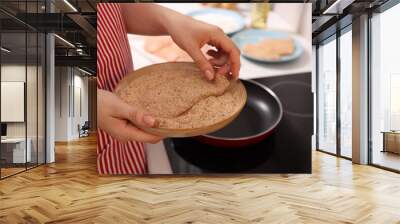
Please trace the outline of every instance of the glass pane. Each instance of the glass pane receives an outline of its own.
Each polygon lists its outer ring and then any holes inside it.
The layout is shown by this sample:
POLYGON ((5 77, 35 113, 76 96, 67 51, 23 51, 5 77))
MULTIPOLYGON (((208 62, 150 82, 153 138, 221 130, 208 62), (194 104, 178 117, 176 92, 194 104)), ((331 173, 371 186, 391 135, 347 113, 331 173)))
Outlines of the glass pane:
POLYGON ((45 163, 45 106, 45 56, 46 58, 45 49, 45 35, 39 32, 38 39, 38 57, 39 61, 38 66, 38 78, 37 76, 38 82, 38 163, 41 164, 45 163))
POLYGON ((380 14, 374 15, 372 22, 372 75, 371 85, 372 91, 371 111, 372 127, 372 163, 398 170, 400 170, 400 103, 400 64, 398 61, 398 52, 400 52, 400 46, 398 42, 400 35, 397 29, 392 29, 399 26, 397 24, 400 19, 400 5, 397 5, 392 8, 380 14))
POLYGON ((37 155, 38 145, 37 140, 38 124, 37 113, 38 108, 37 106, 38 102, 37 89, 38 91, 37 82, 37 75, 38 71, 37 65, 38 61, 37 52, 38 51, 37 47, 38 43, 37 32, 27 33, 27 54, 27 80, 26 84, 27 88, 27 97, 26 101, 27 105, 26 109, 27 111, 27 137, 28 147, 27 149, 31 151, 30 156, 31 157, 28 161, 28 167, 32 167, 37 165, 37 161, 38 153, 37 155))
POLYGON ((341 131, 341 155, 351 158, 352 156, 352 32, 350 31, 340 37, 340 65, 341 70, 340 85, 340 109, 341 131))
POLYGON ((30 155, 31 151, 25 149, 27 145, 29 149, 29 143, 27 144, 26 139, 25 103, 26 79, 26 33, 1 33, 1 43, 2 49, 8 49, 6 50, 1 50, 1 118, 2 128, 1 151, 1 164, 2 168, 1 172, 3 177, 25 170, 26 161, 30 161, 30 155))
POLYGON ((318 49, 318 63, 319 67, 318 76, 318 111, 319 115, 318 119, 318 145, 319 149, 332 153, 336 153, 336 40, 334 40, 322 45, 318 49))

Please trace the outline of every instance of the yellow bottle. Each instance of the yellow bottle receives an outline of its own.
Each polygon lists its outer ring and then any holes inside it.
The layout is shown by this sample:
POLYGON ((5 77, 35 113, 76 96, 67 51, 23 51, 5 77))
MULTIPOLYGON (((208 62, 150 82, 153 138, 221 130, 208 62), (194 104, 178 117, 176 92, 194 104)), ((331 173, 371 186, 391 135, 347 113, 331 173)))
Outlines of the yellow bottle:
POLYGON ((251 23, 251 27, 254 28, 259 29, 263 29, 267 28, 267 21, 269 9, 269 3, 264 2, 266 3, 254 3, 252 4, 251 23))

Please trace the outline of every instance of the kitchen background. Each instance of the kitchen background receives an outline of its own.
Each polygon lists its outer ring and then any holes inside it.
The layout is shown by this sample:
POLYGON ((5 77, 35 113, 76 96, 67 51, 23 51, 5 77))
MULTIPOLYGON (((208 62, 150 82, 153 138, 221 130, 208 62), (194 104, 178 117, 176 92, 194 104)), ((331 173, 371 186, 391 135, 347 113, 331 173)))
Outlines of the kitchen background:
MULTIPOLYGON (((294 60, 273 62, 258 62, 242 56, 240 75, 240 79, 252 79, 270 88, 275 92, 283 107, 283 116, 273 135, 268 137, 260 143, 234 149, 215 147, 201 143, 194 138, 178 139, 180 138, 167 139, 162 143, 154 145, 148 144, 147 149, 149 168, 150 174, 169 174, 234 173, 311 173, 311 151, 313 112, 313 97, 311 85, 311 69, 312 65, 311 38, 311 4, 301 4, 277 3, 273 4, 229 3, 224 4, 212 3, 208 4, 194 3, 161 3, 161 5, 220 27, 236 42, 245 38, 264 38, 251 33, 252 29, 258 30, 269 35, 277 33, 293 38, 298 45, 292 55, 296 55, 296 51, 300 52, 294 60), (254 29, 254 20, 257 9, 260 10, 266 24, 254 29), (262 12, 263 6, 266 12, 262 12), (244 27, 240 26, 242 21, 244 27)), ((148 51, 150 45, 155 48, 166 41, 166 37, 148 37, 129 34, 129 39, 133 57, 133 61, 136 69, 152 64, 168 61, 182 61, 189 60, 183 51, 173 46, 165 46, 156 51, 148 51)), ((236 133, 247 127, 237 125, 236 133)), ((251 122, 241 125, 252 126, 251 122)), ((171 40, 169 45, 174 45, 171 40)))

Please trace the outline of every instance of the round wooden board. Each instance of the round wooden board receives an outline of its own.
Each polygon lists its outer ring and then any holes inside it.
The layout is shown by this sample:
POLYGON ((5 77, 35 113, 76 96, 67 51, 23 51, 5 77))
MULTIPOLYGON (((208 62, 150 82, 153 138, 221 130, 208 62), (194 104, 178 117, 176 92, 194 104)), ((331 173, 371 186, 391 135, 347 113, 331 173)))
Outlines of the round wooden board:
MULTIPOLYGON (((143 130, 149 133, 165 137, 189 137, 207 134, 218 130, 229 124, 231 122, 238 116, 246 104, 247 96, 246 90, 243 84, 240 80, 235 81, 237 82, 232 82, 230 88, 234 88, 233 92, 234 91, 241 91, 240 97, 241 96, 239 104, 236 108, 237 109, 232 115, 221 120, 211 125, 198 128, 190 129, 177 129, 157 128, 153 128, 139 127, 143 130)), ((128 87, 131 82, 141 76, 148 74, 149 72, 171 70, 171 69, 178 70, 184 67, 188 68, 189 67, 197 68, 195 64, 191 62, 169 62, 163 63, 155 64, 141 68, 130 73, 125 76, 118 84, 114 91, 118 96, 122 90, 128 87)))

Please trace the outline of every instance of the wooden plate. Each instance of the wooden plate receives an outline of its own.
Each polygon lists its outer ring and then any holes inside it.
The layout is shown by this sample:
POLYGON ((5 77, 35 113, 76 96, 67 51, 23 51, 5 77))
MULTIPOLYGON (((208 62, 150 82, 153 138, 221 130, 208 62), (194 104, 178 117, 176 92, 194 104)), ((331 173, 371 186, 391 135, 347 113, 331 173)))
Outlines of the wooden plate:
MULTIPOLYGON (((215 123, 210 125, 197 128, 189 129, 179 129, 157 128, 153 128, 139 127, 143 130, 149 133, 165 137, 188 137, 207 134, 218 130, 229 124, 231 122, 239 115, 245 104, 247 99, 247 94, 244 86, 240 80, 231 83, 230 91, 240 91, 240 101, 234 111, 230 116, 224 117, 219 121, 215 123)), ((121 92, 130 85, 130 83, 141 76, 148 74, 149 72, 171 70, 171 69, 178 70, 188 66, 195 66, 195 64, 191 62, 169 62, 163 63, 155 64, 148 66, 142 68, 128 74, 119 82, 114 92, 119 96, 121 92)))

